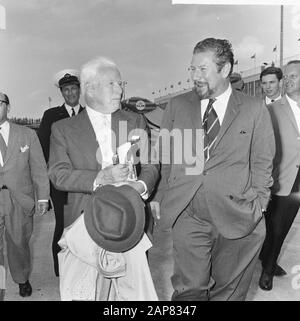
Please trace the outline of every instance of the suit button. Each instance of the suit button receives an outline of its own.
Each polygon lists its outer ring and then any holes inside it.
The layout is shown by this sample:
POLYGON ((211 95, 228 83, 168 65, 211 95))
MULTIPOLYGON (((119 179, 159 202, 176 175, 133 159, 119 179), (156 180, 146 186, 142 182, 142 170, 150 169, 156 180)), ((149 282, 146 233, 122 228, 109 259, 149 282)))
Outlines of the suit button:
POLYGON ((206 174, 207 176, 207 171, 205 169, 203 172, 204 177, 206 174))
POLYGON ((233 196, 231 195, 229 195, 229 197, 232 201, 233 200, 233 196))

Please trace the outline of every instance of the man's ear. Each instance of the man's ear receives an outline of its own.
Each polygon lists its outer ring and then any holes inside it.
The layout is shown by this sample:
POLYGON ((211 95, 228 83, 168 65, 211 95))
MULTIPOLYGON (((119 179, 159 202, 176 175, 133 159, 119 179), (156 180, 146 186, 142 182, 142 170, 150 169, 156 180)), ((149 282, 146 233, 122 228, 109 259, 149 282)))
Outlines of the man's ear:
POLYGON ((231 64, 228 62, 227 61, 221 70, 222 75, 225 80, 229 75, 231 68, 231 64))

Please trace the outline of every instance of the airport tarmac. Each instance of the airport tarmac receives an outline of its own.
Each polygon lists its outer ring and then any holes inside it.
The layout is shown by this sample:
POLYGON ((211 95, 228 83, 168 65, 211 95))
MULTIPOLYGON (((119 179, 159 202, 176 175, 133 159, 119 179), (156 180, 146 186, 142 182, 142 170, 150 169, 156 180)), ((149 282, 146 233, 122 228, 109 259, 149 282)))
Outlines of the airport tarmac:
MULTIPOLYGON (((54 223, 54 216, 51 210, 48 214, 42 217, 35 217, 34 228, 34 232, 31 241, 33 264, 33 268, 30 280, 33 288, 33 292, 31 297, 23 298, 19 296, 19 290, 18 285, 13 282, 9 272, 7 270, 7 287, 4 299, 6 301, 60 301, 59 288, 59 280, 55 275, 53 269, 51 246, 54 223)), ((273 291, 263 291, 258 286, 258 280, 260 275, 261 269, 260 263, 258 262, 247 297, 247 301, 300 301, 300 214, 298 214, 288 235, 283 246, 278 263, 289 273, 283 277, 274 277, 273 287, 273 291)), ((170 280, 172 273, 173 266, 172 257, 172 241, 169 232, 163 232, 155 229, 154 234, 154 243, 149 252, 149 262, 152 275, 159 299, 169 301, 172 293, 172 288, 170 280)))

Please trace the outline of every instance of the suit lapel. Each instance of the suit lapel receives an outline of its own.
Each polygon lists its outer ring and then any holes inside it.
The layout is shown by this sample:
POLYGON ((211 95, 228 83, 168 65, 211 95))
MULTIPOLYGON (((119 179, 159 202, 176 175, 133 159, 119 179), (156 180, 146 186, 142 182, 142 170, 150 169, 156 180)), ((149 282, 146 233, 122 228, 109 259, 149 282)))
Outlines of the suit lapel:
POLYGON ((82 112, 84 109, 85 108, 80 105, 78 113, 82 112))
POLYGON ((77 136, 78 142, 82 143, 82 147, 86 149, 87 146, 91 150, 95 151, 97 150, 99 146, 96 137, 95 133, 89 118, 87 114, 86 110, 84 110, 77 116, 76 121, 75 123, 74 121, 74 132, 73 134, 77 136), (78 131, 78 129, 79 128, 82 130, 78 131))
POLYGON ((10 127, 9 129, 9 133, 7 149, 6 157, 3 163, 4 163, 4 166, 7 161, 8 161, 12 154, 16 147, 17 149, 18 145, 17 147, 18 139, 18 127, 13 124, 14 123, 9 122, 10 127))
POLYGON ((290 105, 285 95, 281 100, 282 109, 283 111, 287 116, 290 120, 293 126, 299 135, 299 131, 294 114, 290 105))
POLYGON ((232 123, 235 118, 236 118, 240 111, 240 106, 241 102, 239 98, 235 95, 234 91, 233 91, 229 99, 228 103, 224 117, 215 145, 214 144, 213 150, 217 147, 222 138, 232 123))
POLYGON ((118 110, 112 114, 111 119, 112 141, 112 149, 113 153, 116 153, 116 148, 121 145, 128 141, 128 134, 134 127, 133 121, 132 119, 128 117, 127 113, 122 110, 118 110), (114 141, 115 138, 115 143, 114 141))
POLYGON ((65 106, 65 104, 64 104, 60 107, 59 112, 60 119, 69 118, 70 116, 65 106))
POLYGON ((201 102, 198 96, 195 92, 193 89, 190 97, 191 109, 191 114, 190 112, 191 119, 191 123, 193 126, 193 128, 197 129, 202 128, 201 108, 201 102))

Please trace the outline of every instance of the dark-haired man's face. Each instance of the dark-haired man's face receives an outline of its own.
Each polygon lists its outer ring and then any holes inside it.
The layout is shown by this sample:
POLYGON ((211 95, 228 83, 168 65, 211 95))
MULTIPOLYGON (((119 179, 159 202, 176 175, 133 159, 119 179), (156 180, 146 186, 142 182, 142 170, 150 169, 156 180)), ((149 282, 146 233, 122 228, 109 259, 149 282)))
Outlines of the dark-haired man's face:
POLYGON ((70 85, 66 85, 61 88, 61 92, 66 104, 72 107, 74 107, 78 105, 79 104, 80 90, 79 86, 76 84, 72 84, 70 85))
POLYGON ((194 83, 194 87, 201 100, 202 99, 211 98, 216 97, 223 93, 227 89, 228 85, 228 80, 226 80, 228 73, 222 67, 222 71, 218 71, 218 67, 215 60, 215 54, 211 51, 207 51, 203 52, 199 52, 194 54, 192 58, 190 69, 191 74, 191 78, 194 83))
POLYGON ((271 99, 275 99, 280 95, 281 85, 281 80, 280 82, 275 74, 268 74, 263 76, 262 77, 261 82, 261 86, 263 91, 267 97, 271 99))

